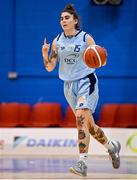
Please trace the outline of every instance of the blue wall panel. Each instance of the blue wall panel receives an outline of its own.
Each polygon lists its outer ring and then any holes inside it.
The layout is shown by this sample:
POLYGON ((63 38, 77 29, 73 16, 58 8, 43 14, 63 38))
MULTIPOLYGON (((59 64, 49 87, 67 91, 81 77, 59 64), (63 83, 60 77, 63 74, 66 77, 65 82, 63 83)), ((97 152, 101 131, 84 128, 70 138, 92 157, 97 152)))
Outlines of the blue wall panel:
MULTIPOLYGON (((63 82, 58 79, 58 67, 53 72, 49 73, 44 70, 42 57, 41 53, 41 49, 45 35, 47 37, 47 41, 51 43, 53 39, 61 30, 59 23, 60 17, 60 13, 66 4, 71 1, 65 0, 22 0, 2 0, 0 7, 0 84, 0 102, 7 101, 15 101, 32 103, 32 104, 38 101, 48 101, 61 102, 62 106, 66 107, 67 103, 63 94, 63 82), (18 73, 18 78, 14 80, 8 79, 7 73, 14 71, 18 73)), ((137 55, 137 1, 133 0, 125 0, 121 6, 96 6, 92 4, 90 0, 72 0, 72 1, 81 17, 83 29, 93 35, 97 43, 105 47, 108 52, 108 61, 106 66, 97 70, 98 78, 99 76, 100 99, 96 113, 98 116, 98 113, 102 104, 107 102, 123 103, 128 102, 133 103, 137 103, 137 55)))
POLYGON ((13 50, 13 4, 11 0, 2 0, 4 1, 0 2, 0 75, 1 75, 7 71, 12 65, 13 53, 12 54, 13 50))

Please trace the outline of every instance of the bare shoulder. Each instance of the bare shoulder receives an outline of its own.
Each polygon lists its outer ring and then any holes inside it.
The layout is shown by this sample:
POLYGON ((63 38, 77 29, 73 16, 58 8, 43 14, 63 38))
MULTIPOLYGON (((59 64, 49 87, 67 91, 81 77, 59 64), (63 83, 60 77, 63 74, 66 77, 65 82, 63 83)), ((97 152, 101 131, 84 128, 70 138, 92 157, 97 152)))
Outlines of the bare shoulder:
POLYGON ((94 45, 95 43, 95 42, 92 36, 88 34, 87 33, 86 41, 88 45, 94 45))

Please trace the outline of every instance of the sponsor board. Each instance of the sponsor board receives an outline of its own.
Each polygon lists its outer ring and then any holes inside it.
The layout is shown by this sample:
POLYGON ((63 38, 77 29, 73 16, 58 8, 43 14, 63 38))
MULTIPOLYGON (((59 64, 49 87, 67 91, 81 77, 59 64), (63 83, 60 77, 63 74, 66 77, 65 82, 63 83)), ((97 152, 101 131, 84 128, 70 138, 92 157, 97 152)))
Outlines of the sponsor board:
POLYGON ((5 141, 4 139, 0 139, 0 150, 3 150, 4 149, 5 141))
POLYGON ((126 142, 126 146, 134 153, 137 154, 137 131, 136 131, 132 133, 128 138, 126 142))
MULTIPOLYGON (((14 154, 16 155, 21 154, 37 154, 50 155, 55 154, 60 155, 74 155, 78 154, 77 139, 77 130, 74 128, 26 128, 28 129, 22 128, 14 128, 10 129, 6 128, 2 128, 4 129, 0 129, 1 134, 0 141, 0 153, 4 155, 9 154, 7 155, 14 154)), ((104 132, 108 136, 110 140, 119 140, 121 144, 121 155, 127 156, 137 156, 137 129, 133 129, 113 128, 103 128, 104 132)), ((106 153, 106 149, 94 139, 91 137, 89 149, 89 154, 94 155, 107 155, 106 153)))

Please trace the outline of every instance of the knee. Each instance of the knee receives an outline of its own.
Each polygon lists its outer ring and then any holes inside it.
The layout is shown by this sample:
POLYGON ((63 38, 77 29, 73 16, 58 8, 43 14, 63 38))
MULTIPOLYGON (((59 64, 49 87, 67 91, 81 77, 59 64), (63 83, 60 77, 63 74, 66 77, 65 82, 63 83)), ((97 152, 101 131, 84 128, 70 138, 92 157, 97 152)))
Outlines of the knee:
POLYGON ((76 112, 76 122, 77 128, 81 128, 85 126, 87 120, 86 119, 86 115, 84 110, 82 109, 78 110, 76 112))

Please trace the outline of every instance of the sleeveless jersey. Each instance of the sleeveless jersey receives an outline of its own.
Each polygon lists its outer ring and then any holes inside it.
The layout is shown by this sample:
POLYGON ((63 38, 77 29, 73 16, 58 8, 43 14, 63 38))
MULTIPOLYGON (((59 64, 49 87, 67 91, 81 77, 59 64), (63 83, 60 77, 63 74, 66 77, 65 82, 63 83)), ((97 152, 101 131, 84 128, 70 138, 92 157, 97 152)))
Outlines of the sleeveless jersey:
POLYGON ((63 31, 56 39, 56 44, 58 56, 59 64, 59 78, 65 81, 74 81, 82 78, 95 71, 95 69, 93 68, 88 68, 84 63, 82 58, 84 50, 88 47, 87 43, 86 42, 86 37, 87 33, 81 30, 76 34, 76 35, 71 38, 66 37, 63 31))

